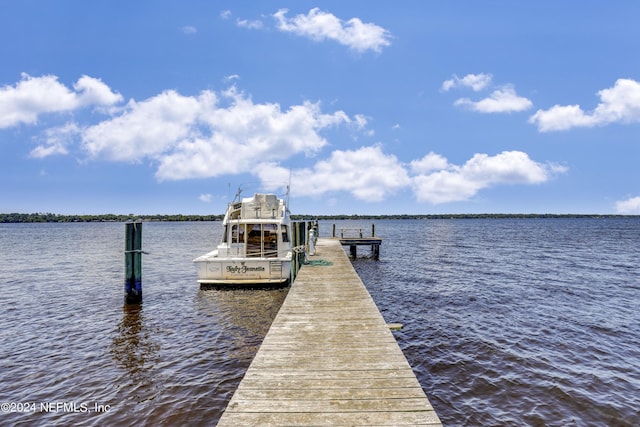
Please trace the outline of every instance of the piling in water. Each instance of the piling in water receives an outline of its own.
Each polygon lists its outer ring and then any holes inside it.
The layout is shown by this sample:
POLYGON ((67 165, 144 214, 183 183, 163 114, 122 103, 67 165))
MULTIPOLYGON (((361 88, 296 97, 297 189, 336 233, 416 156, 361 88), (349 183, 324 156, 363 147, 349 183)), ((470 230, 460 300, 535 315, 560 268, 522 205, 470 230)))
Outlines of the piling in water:
POLYGON ((136 221, 125 223, 125 304, 138 304, 142 302, 142 221, 136 221))

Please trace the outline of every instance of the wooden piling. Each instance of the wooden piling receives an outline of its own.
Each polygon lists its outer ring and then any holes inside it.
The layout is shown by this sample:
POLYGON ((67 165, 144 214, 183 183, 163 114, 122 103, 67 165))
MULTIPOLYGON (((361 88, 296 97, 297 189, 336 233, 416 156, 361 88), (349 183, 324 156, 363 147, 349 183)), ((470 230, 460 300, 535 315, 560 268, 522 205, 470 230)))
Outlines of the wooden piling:
POLYGON ((304 262, 305 257, 305 253, 304 249, 306 245, 307 237, 307 222, 302 221, 291 222, 291 228, 292 236, 291 240, 293 248, 290 282, 293 282, 301 266, 304 262))
POLYGON ((142 302, 142 221, 139 220, 134 222, 126 222, 125 228, 125 304, 138 304, 142 302))

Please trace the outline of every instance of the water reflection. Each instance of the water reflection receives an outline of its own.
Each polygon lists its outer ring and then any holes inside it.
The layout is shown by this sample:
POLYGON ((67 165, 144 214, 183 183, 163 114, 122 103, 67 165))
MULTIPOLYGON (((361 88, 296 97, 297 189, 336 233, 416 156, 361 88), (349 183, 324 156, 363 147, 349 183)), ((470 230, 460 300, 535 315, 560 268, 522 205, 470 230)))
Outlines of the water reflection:
POLYGON ((274 289, 217 289, 201 290, 198 295, 198 302, 199 310, 210 318, 219 321, 223 319, 226 326, 222 331, 231 345, 227 350, 227 356, 231 359, 246 360, 250 361, 261 343, 287 294, 289 288, 279 288, 274 289))
POLYGON ((124 305, 122 320, 114 337, 111 347, 111 354, 116 363, 128 373, 129 385, 138 390, 135 394, 136 400, 139 402, 153 398, 154 381, 155 377, 153 373, 154 365, 158 363, 160 346, 152 340, 153 330, 144 324, 143 305, 124 305))

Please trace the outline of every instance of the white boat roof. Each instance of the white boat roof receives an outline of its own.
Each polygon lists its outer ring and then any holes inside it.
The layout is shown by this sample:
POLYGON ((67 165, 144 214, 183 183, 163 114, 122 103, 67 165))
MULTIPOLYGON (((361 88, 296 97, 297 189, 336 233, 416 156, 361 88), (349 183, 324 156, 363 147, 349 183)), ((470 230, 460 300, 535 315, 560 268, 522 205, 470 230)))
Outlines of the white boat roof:
POLYGON ((252 197, 242 198, 241 217, 243 220, 252 219, 279 219, 285 216, 285 205, 283 200, 277 198, 276 194, 263 194, 257 193, 252 197))

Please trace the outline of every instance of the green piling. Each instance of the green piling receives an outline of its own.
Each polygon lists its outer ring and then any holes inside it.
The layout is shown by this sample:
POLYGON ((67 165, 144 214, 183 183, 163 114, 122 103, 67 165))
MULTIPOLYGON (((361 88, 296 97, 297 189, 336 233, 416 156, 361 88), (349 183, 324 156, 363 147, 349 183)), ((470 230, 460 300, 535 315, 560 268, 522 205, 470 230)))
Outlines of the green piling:
POLYGON ((142 300, 142 221, 139 220, 134 222, 126 222, 125 228, 125 304, 140 304, 142 300))
MULTIPOLYGON (((294 248, 304 247, 306 244, 307 223, 303 221, 296 221, 291 224, 292 234, 292 244, 294 248)), ((294 251, 292 255, 291 276, 290 280, 292 284, 302 264, 304 263, 305 255, 304 251, 300 252, 294 251)))

